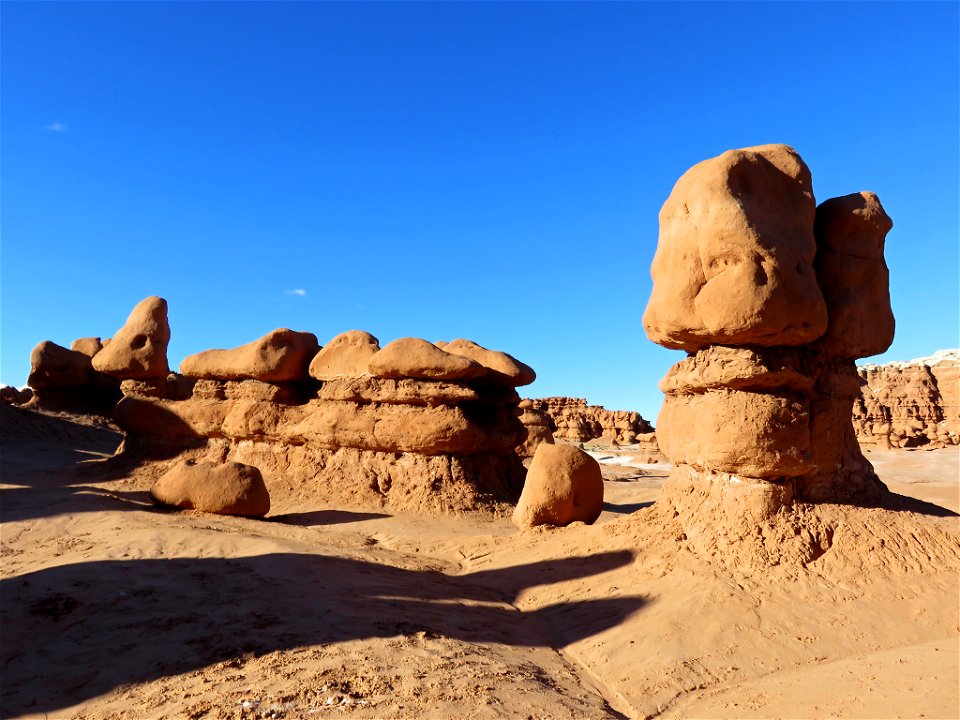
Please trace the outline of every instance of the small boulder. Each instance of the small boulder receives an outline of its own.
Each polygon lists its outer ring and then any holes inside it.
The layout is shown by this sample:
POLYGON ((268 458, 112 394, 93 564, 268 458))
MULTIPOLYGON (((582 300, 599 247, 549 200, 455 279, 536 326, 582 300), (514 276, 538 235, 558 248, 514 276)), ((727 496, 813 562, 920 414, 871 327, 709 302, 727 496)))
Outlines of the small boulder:
POLYGON ((309 373, 313 378, 323 381, 333 380, 340 377, 348 377, 357 378, 369 373, 368 364, 371 357, 380 350, 378 339, 368 332, 357 330, 350 330, 336 336, 316 354, 309 366, 309 373))
POLYGON ((579 448, 569 445, 543 444, 538 446, 531 462, 521 496, 512 517, 513 524, 521 529, 545 524, 564 526, 576 521, 581 521, 590 524, 596 521, 602 511, 604 489, 601 470, 598 462, 579 448))
POLYGON ((253 466, 235 462, 217 463, 185 460, 179 462, 166 472, 150 490, 151 495, 158 503, 217 514, 261 517, 266 515, 270 508, 269 494, 259 469, 253 466))
POLYGON ((373 376, 381 378, 413 378, 437 380, 469 380, 485 375, 488 371, 484 366, 466 357, 446 352, 428 341, 417 338, 407 337, 393 341, 370 358, 368 366, 370 372, 373 376))
POLYGON ((311 333, 294 331, 284 328, 279 328, 252 342, 233 349, 212 349, 185 357, 180 366, 180 372, 183 376, 224 380, 254 379, 263 382, 298 382, 308 379, 307 367, 319 348, 316 336, 311 333))
POLYGON ((123 327, 114 336, 111 342, 93 357, 93 367, 100 372, 124 379, 165 378, 169 371, 166 352, 170 337, 170 329, 167 317, 167 301, 158 297, 147 297, 134 308, 123 327))

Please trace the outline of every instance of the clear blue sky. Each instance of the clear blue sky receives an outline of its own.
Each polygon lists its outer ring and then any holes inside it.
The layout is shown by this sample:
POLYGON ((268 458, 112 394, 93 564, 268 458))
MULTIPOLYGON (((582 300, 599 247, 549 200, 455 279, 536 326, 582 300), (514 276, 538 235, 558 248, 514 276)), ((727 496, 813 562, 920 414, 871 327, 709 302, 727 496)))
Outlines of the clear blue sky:
POLYGON ((385 342, 407 334, 435 340, 463 337, 509 352, 536 368, 539 378, 526 395, 580 395, 612 409, 636 409, 653 421, 661 400, 655 383, 680 355, 646 341, 640 319, 650 291, 649 268, 657 240, 657 212, 677 179, 690 165, 731 148, 778 141, 796 146, 812 170, 817 200, 861 190, 876 191, 896 224, 886 242, 898 336, 884 359, 907 359, 959 344, 958 229, 958 3, 642 3, 588 4, 63 3, 2 3, 2 242, 0 246, 2 383, 21 385, 27 378, 30 348, 45 338, 67 346, 75 337, 113 334, 142 297, 158 294, 170 301, 172 367, 193 351, 245 343, 279 326, 315 332, 322 344, 345 329, 367 329, 385 342))

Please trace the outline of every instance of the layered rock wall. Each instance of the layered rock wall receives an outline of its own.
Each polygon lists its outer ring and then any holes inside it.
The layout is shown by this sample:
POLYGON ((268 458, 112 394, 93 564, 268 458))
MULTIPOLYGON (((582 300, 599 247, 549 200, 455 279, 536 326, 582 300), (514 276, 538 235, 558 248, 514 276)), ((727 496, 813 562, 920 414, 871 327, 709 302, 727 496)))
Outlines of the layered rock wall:
POLYGON ((901 448, 941 448, 960 444, 960 350, 945 350, 928 357, 906 362, 894 362, 881 365, 865 365, 858 368, 858 374, 863 384, 853 408, 853 420, 858 439, 863 447, 880 449, 901 448))
POLYGON ((531 409, 536 412, 542 412, 549 416, 555 426, 553 437, 583 442, 602 438, 624 444, 631 444, 637 441, 638 436, 652 432, 653 428, 639 413, 631 411, 611 411, 599 406, 588 405, 585 398, 550 397, 531 400, 531 409))

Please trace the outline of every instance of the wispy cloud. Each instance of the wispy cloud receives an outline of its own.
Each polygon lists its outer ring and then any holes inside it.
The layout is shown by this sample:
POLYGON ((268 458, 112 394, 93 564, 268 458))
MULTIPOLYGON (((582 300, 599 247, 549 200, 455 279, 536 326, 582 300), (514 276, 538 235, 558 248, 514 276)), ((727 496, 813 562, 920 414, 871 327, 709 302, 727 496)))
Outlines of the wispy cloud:
POLYGON ((67 131, 67 124, 60 122, 52 122, 52 123, 45 125, 43 129, 53 132, 57 132, 61 133, 67 131))
POLYGON ((284 290, 284 294, 293 296, 304 297, 307 295, 307 291, 304 289, 294 289, 290 290, 284 290))

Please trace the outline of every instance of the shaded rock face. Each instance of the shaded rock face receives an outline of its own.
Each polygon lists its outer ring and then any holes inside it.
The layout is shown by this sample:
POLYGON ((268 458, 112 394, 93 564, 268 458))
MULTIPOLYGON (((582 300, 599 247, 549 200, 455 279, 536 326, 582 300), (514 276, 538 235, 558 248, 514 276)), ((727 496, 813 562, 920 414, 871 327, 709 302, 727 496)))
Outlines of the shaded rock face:
POLYGON ((49 341, 42 341, 31 352, 31 370, 27 381, 33 392, 33 404, 44 409, 80 412, 108 412, 120 397, 118 381, 95 370, 92 365, 90 356, 82 352, 68 349, 49 341))
POLYGON ((34 398, 34 393, 32 389, 28 387, 23 389, 19 389, 12 386, 2 386, 0 389, 0 401, 13 405, 22 405, 27 403, 34 398))
POLYGON ((547 414, 554 425, 553 437, 583 442, 601 438, 623 444, 631 444, 637 441, 638 437, 652 432, 653 428, 639 413, 631 411, 609 411, 600 406, 588 405, 585 398, 550 397, 532 400, 531 411, 547 414))
POLYGON ((858 374, 863 384, 854 405, 853 422, 858 439, 863 447, 880 449, 901 448, 941 448, 960 444, 960 351, 950 350, 908 362, 894 362, 882 365, 868 365, 858 368, 858 374))
POLYGON ((236 462, 216 463, 181 460, 165 473, 151 489, 150 494, 158 503, 218 514, 257 517, 264 517, 270 511, 270 497, 260 471, 255 467, 236 462))
POLYGON ((148 297, 136 305, 123 327, 116 333, 108 344, 93 357, 93 367, 99 372, 123 379, 163 379, 169 371, 166 352, 170 337, 170 329, 167 316, 167 301, 158 297, 148 297))
POLYGON ((592 524, 602 512, 604 490, 601 469, 597 461, 579 448, 568 445, 541 444, 536 450, 530 465, 522 493, 512 517, 514 525, 523 528, 545 525, 564 526, 577 521, 592 524))
POLYGON ((794 501, 860 500, 886 491, 858 447, 850 414, 861 384, 853 360, 885 349, 893 339, 893 324, 883 252, 885 236, 892 225, 874 193, 860 193, 827 201, 815 209, 809 172, 795 151, 785 146, 762 146, 729 152, 695 166, 681 178, 661 212, 661 234, 652 269, 654 289, 643 320, 649 337, 663 346, 687 350, 689 356, 670 369, 659 385, 666 397, 656 425, 660 448, 675 465, 664 498, 689 514, 693 507, 737 506, 741 515, 761 518, 794 501))

